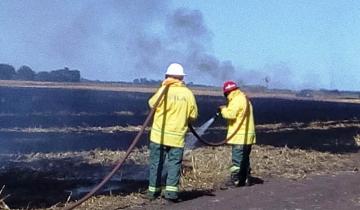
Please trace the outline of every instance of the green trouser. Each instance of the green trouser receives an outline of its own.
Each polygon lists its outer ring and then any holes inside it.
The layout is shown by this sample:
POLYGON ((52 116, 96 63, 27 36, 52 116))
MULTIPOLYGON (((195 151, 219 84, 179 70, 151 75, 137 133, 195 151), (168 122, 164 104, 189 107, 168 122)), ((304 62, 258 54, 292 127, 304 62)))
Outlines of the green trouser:
POLYGON ((162 145, 151 142, 150 141, 149 150, 150 148, 149 165, 150 172, 149 177, 149 185, 148 194, 150 198, 155 198, 161 194, 161 178, 162 172, 164 165, 166 157, 167 159, 167 174, 165 192, 164 197, 170 199, 178 199, 178 191, 179 191, 178 187, 179 183, 181 166, 183 154, 183 148, 179 148, 162 145))
POLYGON ((246 179, 250 171, 250 160, 251 146, 253 145, 232 145, 232 166, 230 170, 231 172, 231 180, 235 185, 239 185, 240 186, 245 185, 246 179))

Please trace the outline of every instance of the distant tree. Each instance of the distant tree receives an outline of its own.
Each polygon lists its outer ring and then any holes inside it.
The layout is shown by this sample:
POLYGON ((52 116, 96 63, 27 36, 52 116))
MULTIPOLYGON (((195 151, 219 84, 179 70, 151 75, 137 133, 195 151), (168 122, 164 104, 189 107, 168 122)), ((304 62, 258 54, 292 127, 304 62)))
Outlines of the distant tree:
POLYGON ((17 71, 15 79, 16 78, 18 80, 34 80, 35 76, 35 72, 29 67, 24 65, 25 66, 21 66, 17 71))
POLYGON ((76 70, 70 70, 66 67, 63 69, 52 71, 50 72, 52 81, 63 82, 79 82, 80 80, 80 71, 76 70))
POLYGON ((38 81, 51 81, 50 74, 49 72, 41 71, 43 72, 38 72, 35 76, 35 80, 38 81))
POLYGON ((304 89, 300 91, 295 95, 298 97, 303 97, 312 98, 314 95, 314 91, 309 89, 304 89))
POLYGON ((140 78, 140 83, 143 84, 147 84, 148 82, 147 78, 140 78))
POLYGON ((63 82, 80 82, 81 77, 80 75, 80 71, 76 70, 70 70, 67 68, 63 68, 65 69, 56 70, 49 72, 40 72, 35 76, 35 80, 40 81, 63 82))
POLYGON ((159 80, 158 80, 143 78, 136 78, 138 79, 134 79, 133 82, 135 84, 141 84, 150 85, 159 84, 163 81, 159 80))
POLYGON ((11 80, 15 76, 16 72, 14 67, 8 64, 0 64, 0 79, 7 80, 11 80))

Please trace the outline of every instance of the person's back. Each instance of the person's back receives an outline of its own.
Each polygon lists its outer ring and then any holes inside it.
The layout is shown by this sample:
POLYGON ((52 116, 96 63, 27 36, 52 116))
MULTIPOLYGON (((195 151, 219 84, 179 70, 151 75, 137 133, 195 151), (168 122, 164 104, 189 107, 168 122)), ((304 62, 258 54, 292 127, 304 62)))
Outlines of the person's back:
POLYGON ((255 126, 254 122, 253 109, 251 102, 247 98, 247 97, 241 90, 237 89, 238 90, 231 91, 227 97, 228 101, 227 107, 222 110, 222 116, 228 120, 228 129, 227 138, 235 133, 232 139, 231 139, 226 143, 231 144, 240 144, 247 145, 256 143, 255 126))
POLYGON ((228 185, 231 186, 237 186, 250 185, 250 154, 252 145, 256 143, 255 125, 254 123, 253 108, 251 103, 244 93, 240 90, 234 81, 226 81, 223 86, 223 92, 225 97, 227 98, 228 104, 220 107, 222 117, 228 121, 228 131, 227 138, 232 137, 227 143, 232 145, 232 165, 230 169, 231 173, 231 179, 228 185))
POLYGON ((185 85, 182 81, 185 74, 181 65, 176 63, 170 65, 166 73, 166 78, 157 92, 150 98, 149 103, 150 107, 155 109, 153 124, 151 129, 149 149, 150 150, 149 161, 150 167, 148 195, 150 199, 155 199, 160 195, 162 190, 161 185, 161 172, 164 166, 165 159, 167 159, 167 176, 165 190, 165 198, 170 201, 177 201, 178 198, 180 171, 182 160, 185 137, 188 127, 188 122, 197 118, 198 112, 194 95, 185 85), (165 92, 164 96, 161 99, 159 104, 155 108, 154 106, 160 95, 164 90, 165 92))
MULTIPOLYGON (((197 118, 197 108, 194 96, 192 92, 186 87, 182 81, 170 77, 164 80, 162 86, 158 92, 159 93, 164 89, 167 84, 169 87, 163 98, 163 99, 156 109, 153 122, 150 139, 153 142, 169 146, 178 147, 184 147, 184 137, 186 132, 188 128, 188 121, 197 118)), ((149 101, 150 108, 152 107, 157 99, 159 94, 155 94, 149 101)))

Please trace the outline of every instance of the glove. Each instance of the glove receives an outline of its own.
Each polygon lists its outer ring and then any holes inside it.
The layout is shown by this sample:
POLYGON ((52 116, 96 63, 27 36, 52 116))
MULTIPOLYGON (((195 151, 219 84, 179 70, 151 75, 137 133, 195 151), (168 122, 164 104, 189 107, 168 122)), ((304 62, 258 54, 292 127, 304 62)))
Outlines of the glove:
POLYGON ((226 107, 225 105, 222 105, 218 107, 218 112, 221 112, 222 109, 226 107))
POLYGON ((217 111, 216 116, 220 116, 221 114, 221 112, 222 108, 226 107, 223 105, 221 107, 220 105, 217 109, 217 111))
POLYGON ((218 117, 221 113, 221 109, 222 108, 218 107, 216 113, 216 114, 218 117))

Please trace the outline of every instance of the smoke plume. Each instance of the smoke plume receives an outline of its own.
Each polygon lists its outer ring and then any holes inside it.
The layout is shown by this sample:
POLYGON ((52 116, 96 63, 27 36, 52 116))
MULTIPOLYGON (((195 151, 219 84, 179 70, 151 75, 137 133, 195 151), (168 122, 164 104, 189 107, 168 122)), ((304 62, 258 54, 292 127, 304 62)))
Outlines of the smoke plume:
POLYGON ((224 80, 230 79, 258 84, 265 76, 262 69, 252 70, 234 66, 232 61, 219 59, 213 51, 212 46, 213 34, 206 24, 201 11, 184 8, 173 9, 168 2, 160 0, 142 0, 74 1, 67 0, 59 1, 38 0, 34 1, 9 1, 5 0, 0 2, 0 19, 1 23, 0 38, 0 63, 8 63, 16 67, 27 65, 36 71, 47 71, 67 67, 80 70, 83 78, 95 80, 120 81, 131 81, 138 78, 162 79, 167 66, 170 62, 178 62, 184 65, 187 76, 186 80, 198 83, 212 85, 221 85, 224 80))
POLYGON ((2 1, 0 15, 2 26, 0 43, 2 51, 0 55, 0 62, 18 66, 26 64, 36 71, 51 70, 66 66, 80 70, 84 78, 104 80, 121 80, 130 81, 136 78, 145 77, 156 79, 162 78, 168 64, 172 62, 179 62, 183 64, 190 80, 198 83, 209 81, 217 83, 224 79, 232 77, 235 72, 235 68, 230 61, 221 61, 212 52, 212 34, 206 25, 202 13, 198 10, 193 10, 185 8, 173 9, 165 1, 157 0, 126 0, 120 1, 112 0, 104 2, 100 1, 75 2, 71 1, 41 1, 2 1))

